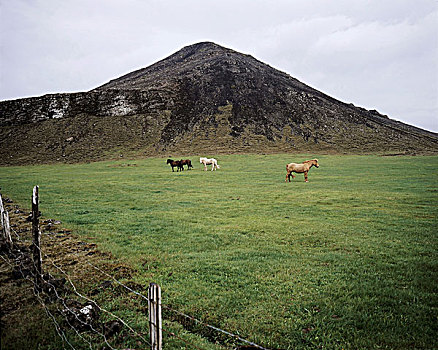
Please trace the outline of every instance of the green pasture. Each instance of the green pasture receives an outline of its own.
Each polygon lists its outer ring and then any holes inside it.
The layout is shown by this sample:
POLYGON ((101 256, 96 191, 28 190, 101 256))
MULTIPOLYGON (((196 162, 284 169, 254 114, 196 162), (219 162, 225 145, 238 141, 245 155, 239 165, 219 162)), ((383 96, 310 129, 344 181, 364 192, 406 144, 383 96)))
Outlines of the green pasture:
MULTIPOLYGON (((438 281, 438 156, 398 157, 330 155, 225 155, 217 157, 221 170, 203 172, 197 156, 176 155, 174 159, 192 158, 195 170, 174 173, 163 158, 139 159, 68 165, 48 165, 0 168, 0 185, 3 194, 29 209, 33 185, 40 185, 40 208, 44 217, 58 219, 66 226, 133 267, 138 273, 132 278, 140 285, 156 282, 162 286, 164 304, 268 348, 283 349, 437 349, 438 313, 437 291, 438 281), (302 161, 317 157, 321 167, 310 169, 308 184, 301 173, 290 183, 285 183, 286 163, 302 161)), ((168 348, 173 348, 172 341, 167 339, 168 348)), ((203 329, 191 329, 201 334, 203 329)))

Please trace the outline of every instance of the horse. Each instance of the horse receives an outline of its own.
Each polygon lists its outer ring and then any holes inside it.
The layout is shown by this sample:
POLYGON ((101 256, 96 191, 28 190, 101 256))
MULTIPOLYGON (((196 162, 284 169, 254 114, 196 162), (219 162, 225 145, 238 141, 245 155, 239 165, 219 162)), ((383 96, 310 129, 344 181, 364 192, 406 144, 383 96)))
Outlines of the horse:
POLYGON ((211 163, 211 171, 218 169, 220 169, 220 167, 217 163, 217 160, 213 158, 209 158, 211 159, 205 157, 201 157, 200 159, 200 163, 203 164, 204 164, 204 171, 208 170, 207 169, 207 165, 210 165, 211 163))
POLYGON ((174 167, 177 167, 177 172, 181 170, 182 171, 184 170, 183 165, 182 166, 181 161, 175 161, 171 159, 167 159, 167 164, 170 164, 172 168, 172 172, 174 172, 174 167))
POLYGON ((290 176, 292 176, 292 178, 296 178, 295 177, 292 173, 292 172, 299 173, 304 173, 305 181, 306 182, 308 182, 308 175, 307 177, 308 172, 312 166, 315 166, 317 169, 319 166, 317 158, 312 160, 308 160, 303 162, 299 164, 295 163, 291 163, 286 165, 287 174, 286 175, 286 183, 289 178, 289 182, 291 182, 290 176))
POLYGON ((180 160, 181 164, 183 165, 187 165, 187 170, 190 170, 190 168, 193 168, 192 164, 190 159, 185 159, 187 160, 180 160))

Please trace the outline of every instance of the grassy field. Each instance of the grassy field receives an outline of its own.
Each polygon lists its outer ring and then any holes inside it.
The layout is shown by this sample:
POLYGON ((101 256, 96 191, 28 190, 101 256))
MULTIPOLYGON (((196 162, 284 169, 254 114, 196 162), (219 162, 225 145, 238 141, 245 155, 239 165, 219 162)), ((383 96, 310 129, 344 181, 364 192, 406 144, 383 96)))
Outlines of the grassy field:
POLYGON ((86 239, 133 267, 137 272, 133 278, 140 286, 155 281, 163 287, 163 303, 268 348, 289 349, 437 349, 438 223, 438 157, 397 157, 313 155, 225 155, 218 158, 221 170, 204 172, 193 156, 194 170, 173 174, 163 159, 127 160, 69 165, 49 165, 0 168, 0 186, 4 196, 8 196, 28 208, 34 184, 40 185, 40 208, 45 218, 56 218, 86 239), (303 161, 317 156, 321 167, 309 171, 309 184, 299 174, 292 183, 285 183, 285 163, 303 161))

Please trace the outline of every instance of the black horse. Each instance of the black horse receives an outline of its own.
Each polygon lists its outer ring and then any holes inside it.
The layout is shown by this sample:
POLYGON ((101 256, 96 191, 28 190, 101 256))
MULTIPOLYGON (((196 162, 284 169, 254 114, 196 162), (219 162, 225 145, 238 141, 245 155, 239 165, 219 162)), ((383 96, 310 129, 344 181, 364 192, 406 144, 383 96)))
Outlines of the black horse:
POLYGON ((181 170, 182 171, 184 170, 183 165, 181 161, 175 161, 171 159, 167 159, 167 164, 170 164, 172 168, 173 173, 174 171, 174 167, 177 167, 177 172, 181 170))
POLYGON ((187 170, 190 170, 190 168, 194 168, 193 167, 190 159, 185 159, 187 160, 181 160, 181 164, 183 165, 187 165, 187 170))

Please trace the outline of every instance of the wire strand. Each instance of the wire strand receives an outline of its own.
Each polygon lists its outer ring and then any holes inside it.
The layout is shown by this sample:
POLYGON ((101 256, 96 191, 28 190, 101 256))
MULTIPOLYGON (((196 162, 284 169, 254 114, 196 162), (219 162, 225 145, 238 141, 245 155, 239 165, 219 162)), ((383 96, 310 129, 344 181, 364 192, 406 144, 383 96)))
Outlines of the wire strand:
MULTIPOLYGON (((145 338, 131 327, 122 319, 113 313, 101 307, 93 300, 85 296, 78 292, 69 275, 50 258, 47 254, 43 253, 40 247, 37 247, 47 260, 58 270, 64 275, 72 287, 75 294, 91 303, 101 310, 119 321, 134 334, 143 340, 146 344, 151 345, 145 338)), ((190 315, 188 315, 163 304, 162 307, 167 310, 174 313, 189 319, 199 324, 218 332, 226 335, 247 344, 262 350, 269 350, 255 343, 245 339, 233 333, 214 326, 200 320, 190 315)), ((119 285, 138 296, 149 302, 149 298, 140 292, 134 290, 103 270, 86 260, 84 262, 104 275, 110 278, 119 285)), ((105 343, 112 349, 113 349, 106 339, 105 335, 95 330, 94 331, 102 336, 103 336, 105 343)), ((185 342, 185 340, 177 336, 173 333, 162 328, 167 333, 185 342)), ((17 237, 21 242, 20 237, 16 231, 12 229, 17 237)), ((46 235, 52 242, 56 242, 52 237, 46 235)), ((73 251, 72 253, 78 257, 81 255, 73 251)), ((195 346, 194 344, 190 344, 195 346)))

